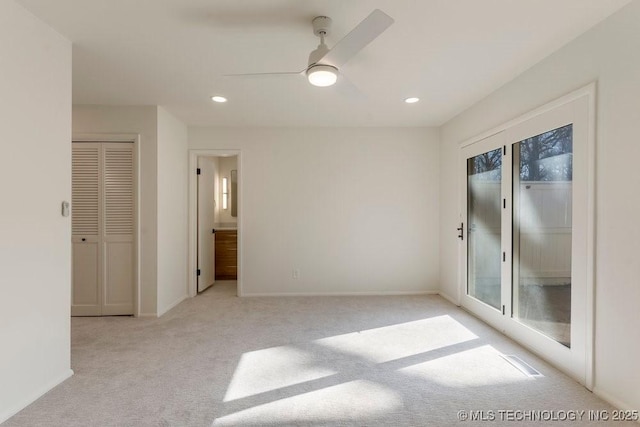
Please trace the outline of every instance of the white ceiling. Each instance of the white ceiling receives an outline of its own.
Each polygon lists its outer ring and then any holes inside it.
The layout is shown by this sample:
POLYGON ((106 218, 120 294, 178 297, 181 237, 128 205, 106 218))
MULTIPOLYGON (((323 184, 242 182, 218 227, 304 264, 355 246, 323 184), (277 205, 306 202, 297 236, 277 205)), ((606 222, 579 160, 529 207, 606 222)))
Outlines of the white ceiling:
POLYGON ((16 0, 73 42, 73 100, 75 104, 161 105, 188 124, 208 126, 432 126, 442 124, 631 1, 627 0, 236 0, 16 0), (300 70, 306 67, 307 56, 319 44, 311 29, 311 19, 320 14, 333 18, 333 32, 327 40, 330 47, 377 7, 396 19, 394 24, 341 69, 366 97, 352 97, 337 85, 329 88, 313 88, 302 76, 269 78, 228 78, 222 74, 300 70), (213 104, 209 97, 218 93, 230 99, 226 104, 213 104), (408 96, 420 96, 421 102, 409 106, 401 101, 408 96))

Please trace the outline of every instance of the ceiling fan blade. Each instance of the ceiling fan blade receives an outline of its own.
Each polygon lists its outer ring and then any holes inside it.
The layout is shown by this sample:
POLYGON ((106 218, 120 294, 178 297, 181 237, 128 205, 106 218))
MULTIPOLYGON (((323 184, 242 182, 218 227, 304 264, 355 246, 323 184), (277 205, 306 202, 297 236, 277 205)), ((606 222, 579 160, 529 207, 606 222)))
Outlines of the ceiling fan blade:
POLYGON ((342 73, 339 78, 336 86, 337 91, 342 95, 352 100, 365 101, 369 98, 360 90, 360 88, 356 85, 346 76, 342 73))
POLYGON ((306 67, 304 70, 291 72, 277 72, 255 73, 250 73, 230 74, 226 74, 222 77, 257 77, 280 76, 302 75, 306 71, 306 67))
POLYGON ((361 22, 348 34, 342 39, 322 58, 316 62, 331 65, 338 68, 348 61, 389 27, 394 23, 393 19, 377 8, 366 18, 361 22))

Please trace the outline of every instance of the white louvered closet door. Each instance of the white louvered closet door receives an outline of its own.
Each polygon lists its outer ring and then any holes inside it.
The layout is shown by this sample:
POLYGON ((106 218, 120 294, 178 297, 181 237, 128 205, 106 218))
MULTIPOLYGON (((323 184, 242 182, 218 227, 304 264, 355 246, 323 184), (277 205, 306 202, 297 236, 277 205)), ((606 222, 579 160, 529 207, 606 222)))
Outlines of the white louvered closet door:
POLYGON ((101 227, 100 220, 100 160, 101 154, 100 145, 95 143, 73 143, 72 148, 72 296, 72 315, 101 315, 102 300, 101 295, 100 231, 101 227))
POLYGON ((72 316, 133 315, 134 299, 134 217, 134 152, 132 143, 73 143, 72 233, 73 251, 73 275, 72 316))

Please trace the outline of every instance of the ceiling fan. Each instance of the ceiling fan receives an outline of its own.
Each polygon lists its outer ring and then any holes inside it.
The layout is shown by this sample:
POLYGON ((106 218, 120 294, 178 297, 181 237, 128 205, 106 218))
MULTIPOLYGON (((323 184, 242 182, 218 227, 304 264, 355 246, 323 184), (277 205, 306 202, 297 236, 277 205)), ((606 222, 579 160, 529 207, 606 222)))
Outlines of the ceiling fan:
POLYGON ((320 38, 320 43, 316 49, 310 53, 307 67, 300 71, 263 73, 230 74, 226 75, 231 77, 244 76, 295 75, 305 75, 310 83, 315 86, 324 87, 334 85, 338 78, 340 68, 360 51, 388 28, 395 21, 381 10, 376 9, 329 50, 324 38, 330 34, 332 19, 326 16, 317 16, 312 21, 314 34, 320 38))

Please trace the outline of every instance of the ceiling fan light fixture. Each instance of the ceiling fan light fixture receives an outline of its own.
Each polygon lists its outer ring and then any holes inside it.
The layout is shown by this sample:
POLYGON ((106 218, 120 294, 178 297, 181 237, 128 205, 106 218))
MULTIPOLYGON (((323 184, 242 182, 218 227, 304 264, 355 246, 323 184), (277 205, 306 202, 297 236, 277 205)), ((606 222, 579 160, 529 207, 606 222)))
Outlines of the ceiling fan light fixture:
POLYGON ((306 73, 308 80, 312 85, 320 87, 326 87, 331 86, 336 83, 338 75, 338 71, 335 67, 327 65, 314 65, 308 69, 306 73))

